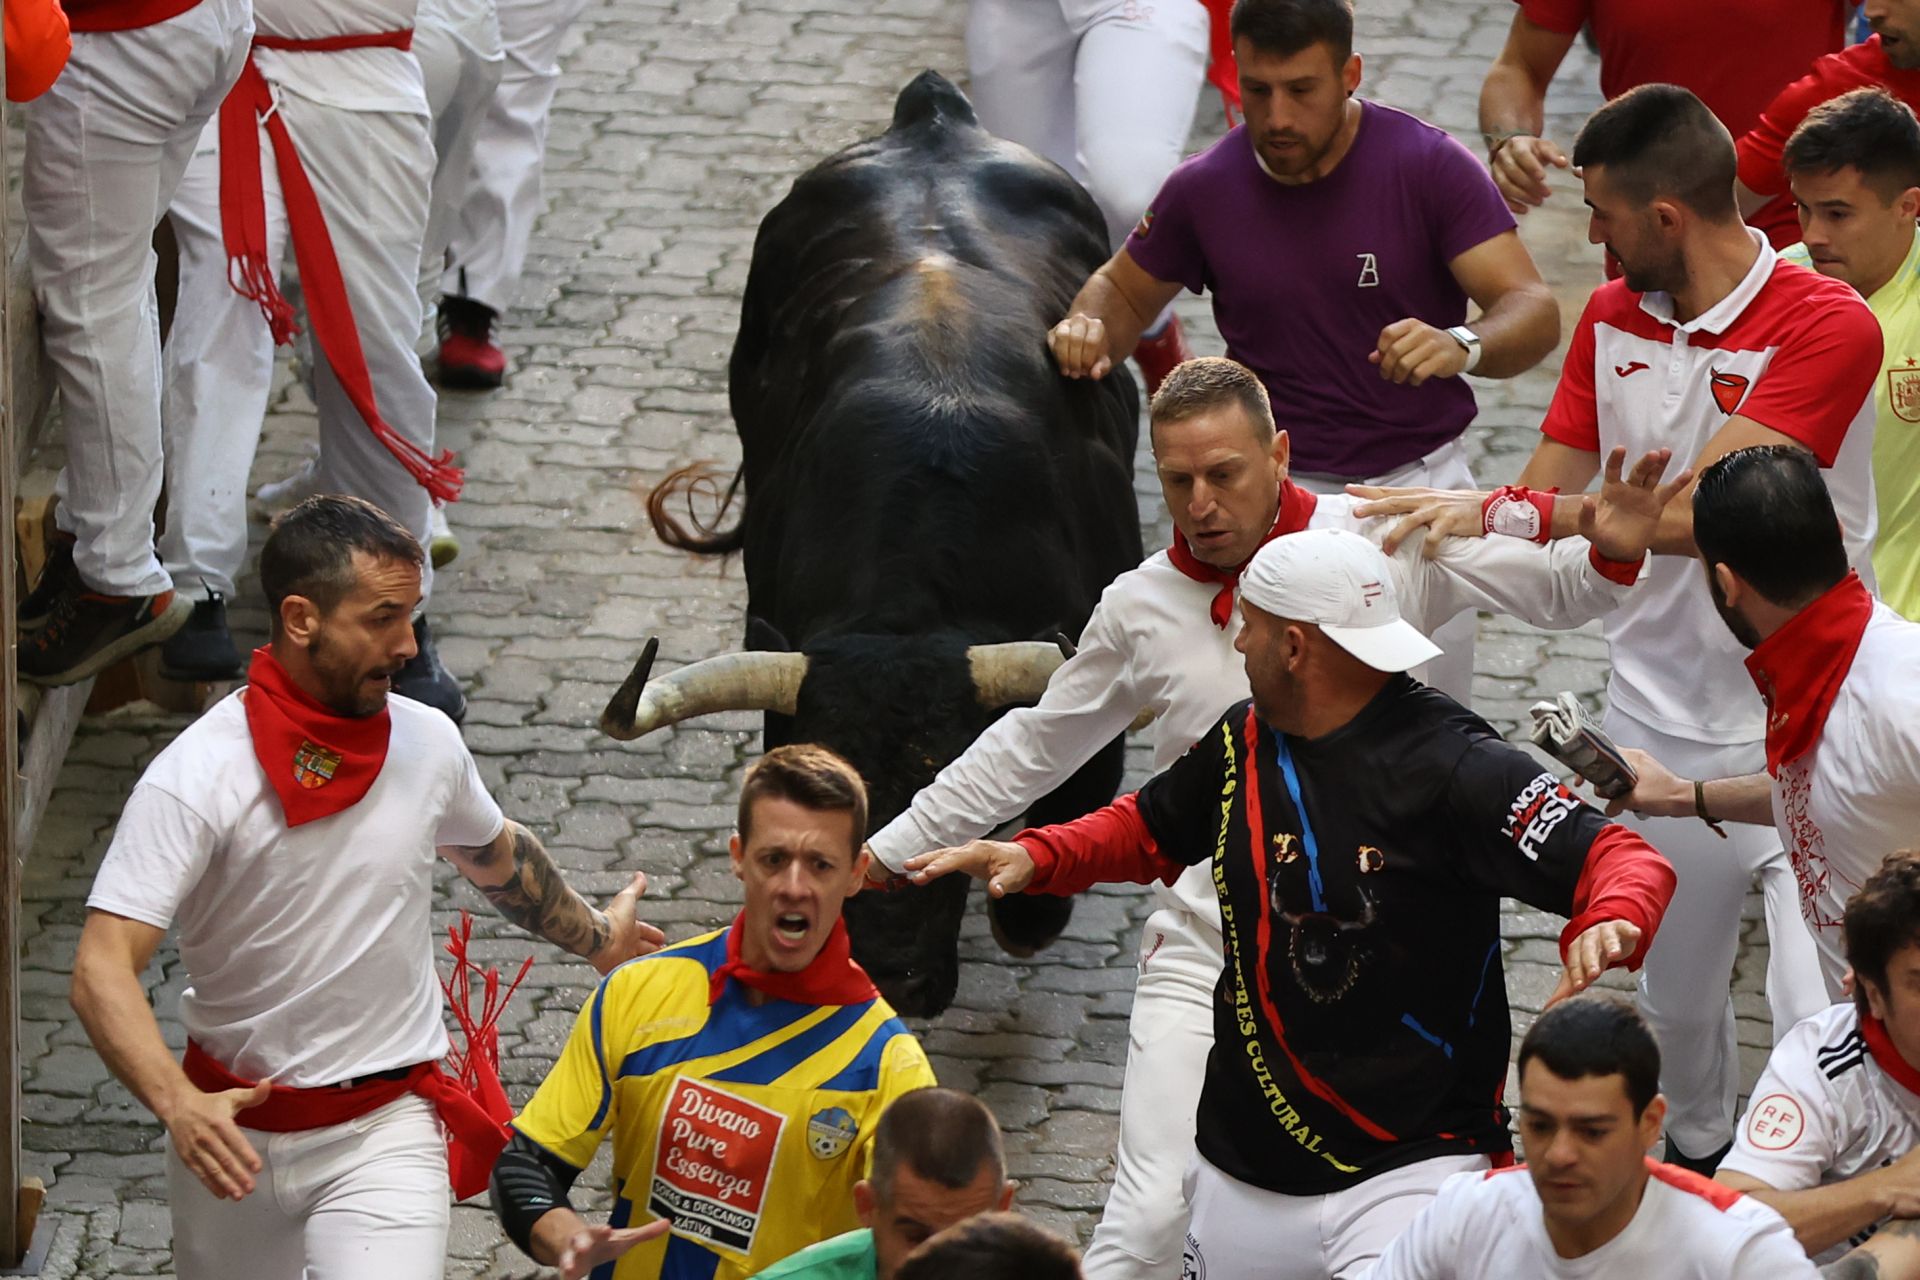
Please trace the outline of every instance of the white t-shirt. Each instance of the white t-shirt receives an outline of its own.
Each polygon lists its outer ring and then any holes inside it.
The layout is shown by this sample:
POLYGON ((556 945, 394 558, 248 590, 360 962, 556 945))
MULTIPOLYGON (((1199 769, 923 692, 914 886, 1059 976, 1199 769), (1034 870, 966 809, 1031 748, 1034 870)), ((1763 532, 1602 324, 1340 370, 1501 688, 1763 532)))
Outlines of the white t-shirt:
MULTIPOLYGON (((1236 607, 1225 629, 1213 624, 1209 610, 1219 584, 1190 580, 1162 550, 1109 585, 1082 632, 1076 653, 1055 672, 1037 705, 1013 709, 996 721, 895 819, 871 837, 870 847, 895 872, 913 855, 976 838, 1015 818, 1064 781, 1147 709, 1157 713, 1152 727, 1155 769, 1165 769, 1249 691, 1242 655, 1233 648, 1242 622, 1236 607)), ((1514 538, 1446 539, 1434 560, 1423 557, 1420 539, 1409 539, 1389 561, 1403 618, 1429 634, 1466 608, 1511 613, 1543 628, 1574 628, 1608 611, 1632 589, 1606 579, 1591 566, 1585 539, 1560 539, 1544 549, 1514 538)), ((1205 864, 1186 871, 1173 887, 1152 886, 1164 903, 1185 908, 1218 930, 1218 897, 1205 864)), ((1358 499, 1320 494, 1306 527, 1347 529, 1382 543, 1394 524, 1386 518, 1359 519, 1352 510, 1358 499)))
POLYGON ((279 800, 253 750, 240 690, 217 703, 159 754, 133 789, 87 905, 163 929, 175 925, 189 981, 179 1013, 188 1032, 210 1055, 242 1077, 310 1088, 443 1057, 449 1047, 443 1024, 430 916, 436 845, 486 845, 505 825, 454 725, 441 713, 404 697, 390 695, 391 735, 384 766, 367 795, 345 811, 289 829, 279 800))
MULTIPOLYGON (((1851 1002, 1836 1005, 1798 1023, 1774 1048, 1736 1133, 1734 1146, 1719 1168, 1744 1174, 1782 1191, 1802 1191, 1851 1179, 1881 1168, 1920 1146, 1920 1097, 1889 1075, 1868 1048, 1859 1030, 1859 1015, 1851 1002)), ((1827 1251, 1819 1260, 1830 1261, 1871 1231, 1827 1251)))
MULTIPOLYGON (((1674 451, 1674 469, 1693 461, 1735 413, 1793 438, 1816 454, 1844 532, 1849 559, 1871 586, 1870 550, 1877 520, 1871 465, 1880 331, 1865 303, 1846 286, 1781 261, 1759 231, 1750 231, 1758 250, 1750 271, 1723 300, 1687 324, 1674 324, 1672 297, 1664 292, 1634 293, 1617 280, 1596 289, 1577 325, 1542 433, 1563 444, 1602 454, 1625 445, 1629 461, 1660 447, 1674 451)), ((1609 705, 1641 724, 1686 741, 1713 744, 1753 743, 1764 739, 1765 706, 1742 665, 1746 653, 1716 614, 1700 561, 1686 556, 1655 556, 1630 602, 1605 622, 1612 666, 1608 685, 1609 705)))
POLYGON ((1838 997, 1847 967, 1840 925, 1846 902, 1890 853, 1920 843, 1920 627, 1877 601, 1862 640, 1815 745, 1772 780, 1774 818, 1798 880, 1802 909, 1817 946, 1831 995, 1838 997))
POLYGON ((1639 1207, 1623 1232, 1601 1247, 1578 1258, 1560 1258, 1548 1237, 1540 1198, 1524 1166, 1454 1176, 1365 1276, 1365 1280, 1815 1280, 1817 1273, 1783 1218, 1767 1205, 1697 1175, 1649 1160, 1649 1175, 1639 1207))
MULTIPOLYGON (((272 84, 319 103, 348 110, 400 112, 425 116, 430 114, 420 65, 409 49, 369 48, 316 52, 303 52, 256 49, 253 55, 263 76, 272 84)), ((417 0, 253 0, 257 33, 292 39, 312 39, 343 35, 374 35, 414 28, 417 0)))

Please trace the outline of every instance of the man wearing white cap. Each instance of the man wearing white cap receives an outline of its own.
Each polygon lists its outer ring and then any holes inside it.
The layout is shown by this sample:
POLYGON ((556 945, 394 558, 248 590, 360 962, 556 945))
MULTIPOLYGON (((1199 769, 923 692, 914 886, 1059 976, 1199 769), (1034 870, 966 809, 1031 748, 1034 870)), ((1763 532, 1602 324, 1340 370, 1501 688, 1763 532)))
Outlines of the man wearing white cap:
POLYGON ((1674 889, 1671 866, 1631 830, 1607 821, 1460 704, 1403 674, 1439 651, 1402 617, 1388 559, 1364 537, 1345 530, 1307 530, 1270 541, 1241 574, 1242 652, 1253 697, 1230 708, 1187 754, 1137 792, 1077 821, 920 856, 907 864, 918 881, 961 870, 989 881, 990 892, 1074 893, 1101 881, 1172 881, 1190 866, 1210 862, 1222 918, 1224 967, 1214 998, 1215 1038, 1200 1096, 1186 1272, 1323 1280, 1360 1275, 1451 1174, 1512 1159, 1503 1105, 1510 1022, 1499 962, 1499 899, 1507 895, 1567 916, 1559 996, 1586 987, 1607 967, 1637 965, 1674 889))

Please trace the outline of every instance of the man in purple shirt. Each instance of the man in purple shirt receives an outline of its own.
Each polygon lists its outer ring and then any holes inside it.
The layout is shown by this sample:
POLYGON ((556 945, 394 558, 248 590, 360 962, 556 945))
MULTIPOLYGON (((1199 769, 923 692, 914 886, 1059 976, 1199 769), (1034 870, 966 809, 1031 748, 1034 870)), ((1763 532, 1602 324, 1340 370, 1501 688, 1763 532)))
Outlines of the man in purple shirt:
MULTIPOLYGON (((1543 359, 1559 341, 1559 309, 1515 231, 1515 221, 1482 164, 1444 132, 1400 111, 1356 98, 1362 59, 1352 52, 1352 0, 1236 0, 1230 22, 1246 122, 1173 172, 1122 249, 1088 281, 1048 340, 1066 375, 1103 377, 1134 349, 1144 327, 1183 289, 1208 290, 1229 355, 1257 372, 1269 390, 1277 425, 1290 434, 1296 483, 1324 492, 1370 477, 1433 477, 1395 482, 1457 488, 1469 478, 1460 437, 1477 412, 1473 392, 1458 374, 1511 378, 1543 359), (1467 326, 1469 298, 1481 314, 1467 326)), ((1449 656, 1433 665, 1433 683, 1464 701, 1471 691, 1473 615, 1467 613, 1434 636, 1449 656)))

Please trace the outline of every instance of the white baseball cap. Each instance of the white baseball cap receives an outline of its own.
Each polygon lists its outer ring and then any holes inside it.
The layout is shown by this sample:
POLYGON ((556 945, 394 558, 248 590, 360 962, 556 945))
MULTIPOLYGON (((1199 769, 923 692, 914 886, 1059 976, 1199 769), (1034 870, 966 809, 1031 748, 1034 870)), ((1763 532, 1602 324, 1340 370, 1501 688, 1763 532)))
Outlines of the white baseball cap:
POLYGON ((1254 556, 1239 580, 1243 600, 1278 618, 1314 624, 1334 642, 1364 664, 1380 671, 1403 672, 1443 654, 1441 648, 1400 616, 1397 593, 1387 557, 1369 540, 1349 530, 1321 529, 1286 534, 1267 543, 1254 556))

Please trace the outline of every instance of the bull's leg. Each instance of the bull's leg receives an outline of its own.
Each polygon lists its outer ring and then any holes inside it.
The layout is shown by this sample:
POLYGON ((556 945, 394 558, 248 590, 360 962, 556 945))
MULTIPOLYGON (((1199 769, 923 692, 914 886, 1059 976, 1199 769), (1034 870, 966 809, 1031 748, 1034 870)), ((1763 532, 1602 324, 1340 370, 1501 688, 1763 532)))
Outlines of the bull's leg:
MULTIPOLYGON (((1123 774, 1124 739, 1115 739, 1052 793, 1035 802, 1027 814, 1028 825, 1040 826, 1073 820, 1109 803, 1117 790, 1123 774)), ((1017 895, 990 901, 989 909, 994 939, 1010 954, 1025 959, 1047 946, 1061 934, 1072 915, 1072 898, 1038 895, 1017 895)))

